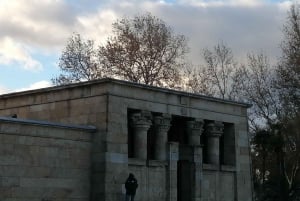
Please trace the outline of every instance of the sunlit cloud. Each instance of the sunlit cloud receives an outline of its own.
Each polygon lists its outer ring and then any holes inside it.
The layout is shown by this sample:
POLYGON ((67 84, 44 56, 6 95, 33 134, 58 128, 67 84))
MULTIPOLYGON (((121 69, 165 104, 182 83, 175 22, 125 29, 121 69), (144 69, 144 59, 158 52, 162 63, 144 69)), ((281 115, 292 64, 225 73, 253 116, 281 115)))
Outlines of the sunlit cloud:
POLYGON ((285 1, 283 1, 278 3, 279 9, 284 10, 282 11, 287 11, 293 3, 297 2, 300 3, 300 0, 295 1, 291 1, 287 0, 285 1))
POLYGON ((262 5, 267 2, 266 1, 260 0, 178 0, 178 4, 179 3, 183 5, 197 6, 204 7, 212 7, 229 6, 246 6, 250 7, 262 5))
POLYGON ((20 43, 13 41, 14 40, 8 37, 7 37, 0 39, 0 64, 4 64, 8 65, 10 64, 17 63, 21 66, 26 70, 34 71, 38 71, 42 69, 42 64, 38 61, 32 58, 30 55, 29 51, 20 43))
POLYGON ((111 26, 114 21, 118 18, 117 14, 112 10, 99 10, 98 12, 83 16, 78 16, 77 19, 77 23, 76 32, 77 32, 91 39, 95 40, 99 43, 104 43, 108 37, 112 35, 112 31, 111 26))
MULTIPOLYGON (((281 29, 286 17, 286 12, 294 0, 282 0, 278 1, 270 0, 105 0, 101 1, 95 0, 79 0, 75 1, 63 0, 0 0, 0 65, 16 66, 31 72, 46 73, 45 66, 49 67, 49 60, 45 61, 41 59, 45 55, 58 55, 64 48, 69 37, 75 32, 80 34, 84 37, 95 40, 97 45, 105 42, 108 37, 112 35, 112 22, 125 16, 130 17, 148 12, 162 19, 173 28, 175 33, 182 34, 188 38, 191 51, 189 55, 190 61, 198 66, 201 62, 201 49, 210 48, 222 40, 232 48, 236 58, 240 58, 250 52, 265 51, 274 64, 280 53, 279 45, 282 38, 281 29)), ((58 68, 53 67, 55 74, 59 74, 58 68)), ((52 75, 47 75, 50 81, 52 75)))
POLYGON ((52 85, 50 81, 47 81, 43 80, 45 81, 41 81, 31 84, 30 86, 14 90, 17 91, 24 91, 36 89, 43 88, 51 87, 52 85))
POLYGON ((0 95, 5 94, 16 92, 19 92, 24 91, 37 89, 50 87, 53 86, 51 82, 46 80, 42 80, 44 81, 41 81, 33 83, 26 87, 15 89, 10 89, 4 86, 0 86, 0 95))
POLYGON ((1 27, 0 32, 0 38, 8 36, 12 37, 16 40, 21 41, 25 44, 35 47, 47 49, 48 48, 56 50, 57 46, 61 46, 61 44, 69 33, 69 29, 73 26, 76 19, 76 12, 73 12, 72 7, 67 4, 62 0, 51 1, 47 0, 40 1, 36 0, 10 0, 1 2, 0 7, 0 23, 1 27))
POLYGON ((0 86, 0 95, 3 94, 5 94, 11 92, 11 90, 3 86, 0 86))

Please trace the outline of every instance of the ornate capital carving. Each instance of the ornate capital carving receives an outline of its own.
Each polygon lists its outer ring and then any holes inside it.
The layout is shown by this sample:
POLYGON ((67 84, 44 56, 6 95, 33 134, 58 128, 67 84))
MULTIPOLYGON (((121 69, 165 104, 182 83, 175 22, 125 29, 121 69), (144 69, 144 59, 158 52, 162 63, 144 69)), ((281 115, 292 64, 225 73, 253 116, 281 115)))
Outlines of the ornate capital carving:
POLYGON ((171 120, 171 116, 169 115, 164 114, 163 116, 155 116, 154 119, 154 126, 159 129, 166 129, 168 130, 170 128, 171 124, 170 125, 171 120))
POLYGON ((152 120, 152 116, 150 112, 146 111, 140 111, 142 112, 138 112, 131 114, 130 118, 130 122, 133 127, 141 127, 145 126, 147 127, 151 125, 152 123, 151 118, 152 120))
POLYGON ((222 122, 216 121, 214 122, 208 123, 206 126, 206 132, 208 137, 221 137, 223 133, 224 128, 224 124, 222 122))
POLYGON ((190 130, 194 130, 198 131, 199 135, 201 135, 203 130, 204 121, 201 119, 197 119, 195 120, 187 121, 187 129, 190 130))
POLYGON ((186 124, 186 131, 188 135, 188 137, 189 145, 196 146, 200 145, 201 143, 201 139, 200 137, 202 133, 203 129, 202 129, 204 122, 202 119, 197 119, 195 120, 187 121, 186 124))

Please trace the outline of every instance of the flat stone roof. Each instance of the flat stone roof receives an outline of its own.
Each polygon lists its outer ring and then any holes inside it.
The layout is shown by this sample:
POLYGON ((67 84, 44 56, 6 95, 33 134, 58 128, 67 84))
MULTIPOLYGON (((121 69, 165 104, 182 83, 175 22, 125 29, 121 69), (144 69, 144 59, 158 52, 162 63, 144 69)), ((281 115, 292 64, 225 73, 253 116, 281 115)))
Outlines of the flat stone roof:
POLYGON ((248 108, 252 106, 251 104, 247 103, 229 100, 225 99, 217 98, 200 94, 193 93, 177 90, 159 87, 143 84, 127 81, 110 78, 104 78, 100 79, 89 81, 75 83, 63 85, 44 88, 32 90, 17 92, 16 92, 5 94, 0 95, 0 99, 5 98, 15 97, 18 96, 23 96, 38 93, 42 93, 65 89, 74 88, 91 85, 109 83, 121 85, 128 86, 136 88, 143 88, 143 89, 156 91, 164 93, 179 95, 189 97, 197 98, 210 101, 236 105, 248 108))

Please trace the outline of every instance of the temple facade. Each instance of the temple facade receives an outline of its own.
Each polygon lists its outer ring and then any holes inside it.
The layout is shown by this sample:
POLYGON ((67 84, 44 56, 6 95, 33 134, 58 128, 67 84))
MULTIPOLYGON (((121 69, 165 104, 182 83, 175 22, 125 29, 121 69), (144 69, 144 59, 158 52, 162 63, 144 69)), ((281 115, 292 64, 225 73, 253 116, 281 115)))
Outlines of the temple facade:
POLYGON ((230 101, 194 94, 111 79, 103 79, 93 81, 2 95, 0 97, 0 181, 8 181, 0 183, 0 200, 12 199, 17 200, 62 201, 124 201, 124 183, 129 173, 134 173, 139 185, 136 196, 136 201, 252 201, 252 189, 247 117, 248 104, 230 101), (20 169, 24 170, 22 174, 18 173, 20 169))

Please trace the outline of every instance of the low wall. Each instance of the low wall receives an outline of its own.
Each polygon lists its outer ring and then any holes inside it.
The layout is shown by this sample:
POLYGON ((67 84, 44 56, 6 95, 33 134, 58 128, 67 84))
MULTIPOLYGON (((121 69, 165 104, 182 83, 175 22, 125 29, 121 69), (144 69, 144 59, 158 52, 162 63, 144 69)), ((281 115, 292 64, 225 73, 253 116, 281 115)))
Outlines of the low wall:
POLYGON ((41 122, 0 117, 0 201, 10 200, 19 201, 60 201, 64 200, 71 201, 86 201, 90 200, 90 179, 91 157, 91 143, 92 133, 96 128, 90 127, 74 126, 41 122))

